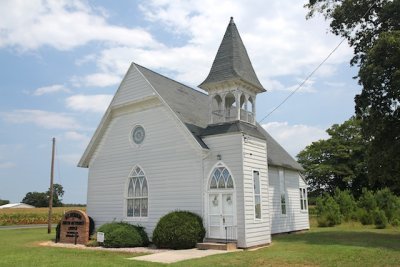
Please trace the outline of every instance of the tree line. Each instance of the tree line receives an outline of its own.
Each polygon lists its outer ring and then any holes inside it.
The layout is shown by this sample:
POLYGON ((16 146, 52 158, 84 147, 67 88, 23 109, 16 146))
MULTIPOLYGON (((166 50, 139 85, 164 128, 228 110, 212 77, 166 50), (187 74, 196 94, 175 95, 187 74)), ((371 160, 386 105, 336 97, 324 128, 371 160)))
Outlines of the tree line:
MULTIPOLYGON (((28 204, 37 207, 48 207, 49 205, 50 193, 50 188, 45 192, 28 192, 25 196, 22 201, 22 203, 28 204)), ((64 192, 62 185, 58 184, 54 184, 53 187, 53 207, 59 207, 63 206, 62 199, 64 192)))

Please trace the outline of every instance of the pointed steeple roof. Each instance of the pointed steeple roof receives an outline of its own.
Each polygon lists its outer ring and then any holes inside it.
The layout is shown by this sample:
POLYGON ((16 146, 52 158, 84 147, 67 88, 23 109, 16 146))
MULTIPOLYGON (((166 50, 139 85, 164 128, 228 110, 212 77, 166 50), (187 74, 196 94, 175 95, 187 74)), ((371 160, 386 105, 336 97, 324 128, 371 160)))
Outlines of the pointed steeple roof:
POLYGON ((264 92, 265 90, 259 81, 255 73, 245 47, 240 36, 232 16, 227 28, 222 41, 215 58, 208 76, 199 86, 201 88, 207 90, 210 85, 228 81, 240 80, 253 86, 258 92, 264 92))

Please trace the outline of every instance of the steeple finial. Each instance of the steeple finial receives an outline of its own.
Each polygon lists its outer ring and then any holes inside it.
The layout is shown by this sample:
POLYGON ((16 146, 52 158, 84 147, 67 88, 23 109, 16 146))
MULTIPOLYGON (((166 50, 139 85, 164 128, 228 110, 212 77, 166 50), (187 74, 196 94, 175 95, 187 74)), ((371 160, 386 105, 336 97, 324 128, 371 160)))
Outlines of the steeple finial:
POLYGON ((234 24, 234 20, 232 16, 230 18, 230 24, 234 24))

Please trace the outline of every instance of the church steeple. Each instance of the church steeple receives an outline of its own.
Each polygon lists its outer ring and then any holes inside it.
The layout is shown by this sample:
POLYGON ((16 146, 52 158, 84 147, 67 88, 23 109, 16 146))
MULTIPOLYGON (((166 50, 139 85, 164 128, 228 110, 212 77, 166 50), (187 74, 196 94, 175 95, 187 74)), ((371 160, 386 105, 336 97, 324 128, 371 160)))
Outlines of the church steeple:
POLYGON ((232 17, 231 18, 207 78, 198 86, 209 93, 210 103, 210 124, 217 123, 222 123, 231 121, 240 120, 255 124, 255 102, 256 94, 261 93, 266 91, 261 84, 256 75, 242 40, 232 17))

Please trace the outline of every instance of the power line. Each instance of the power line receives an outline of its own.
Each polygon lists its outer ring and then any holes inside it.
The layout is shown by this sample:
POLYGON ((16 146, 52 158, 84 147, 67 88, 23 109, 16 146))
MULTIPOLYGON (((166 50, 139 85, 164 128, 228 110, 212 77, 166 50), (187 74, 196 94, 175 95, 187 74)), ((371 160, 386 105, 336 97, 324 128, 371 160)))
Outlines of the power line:
MULTIPOLYGON (((305 84, 321 66, 322 66, 341 45, 346 39, 344 36, 341 40, 322 62, 302 81, 284 100, 271 111, 259 121, 260 124, 275 111, 281 106, 305 84)), ((372 8, 379 0, 378 0, 372 4, 364 14, 362 17, 363 18, 367 15, 372 8)))

